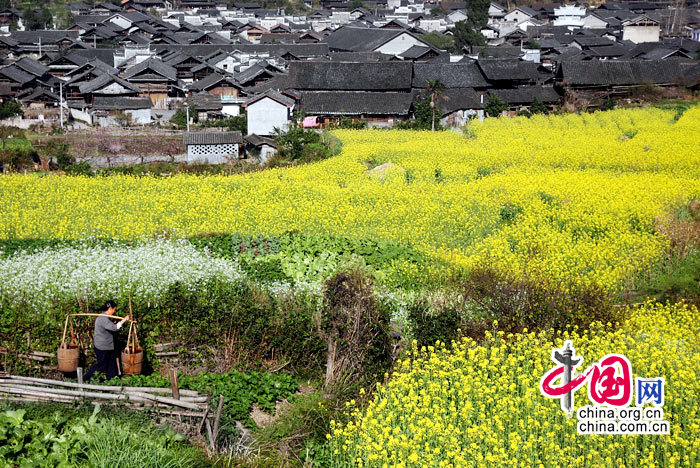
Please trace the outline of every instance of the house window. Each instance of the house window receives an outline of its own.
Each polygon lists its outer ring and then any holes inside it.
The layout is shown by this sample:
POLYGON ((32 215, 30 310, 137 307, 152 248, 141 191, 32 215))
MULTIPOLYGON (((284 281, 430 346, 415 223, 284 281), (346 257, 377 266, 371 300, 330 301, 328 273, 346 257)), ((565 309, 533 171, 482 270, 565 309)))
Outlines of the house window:
POLYGON ((223 69, 226 70, 228 69, 228 65, 227 64, 223 64, 223 69))

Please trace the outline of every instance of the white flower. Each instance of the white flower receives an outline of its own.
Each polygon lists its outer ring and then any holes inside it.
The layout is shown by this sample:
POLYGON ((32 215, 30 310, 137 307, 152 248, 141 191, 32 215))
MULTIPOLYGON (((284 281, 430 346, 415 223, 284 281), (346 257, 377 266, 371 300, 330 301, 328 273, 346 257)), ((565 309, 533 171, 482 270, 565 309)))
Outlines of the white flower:
POLYGON ((127 294, 154 302, 172 283, 179 282, 189 288, 199 280, 217 277, 228 282, 244 278, 237 262, 211 256, 206 252, 201 252, 185 240, 159 240, 142 242, 133 247, 70 247, 55 249, 46 249, 33 253, 21 252, 0 262, 0 294, 16 300, 22 298, 35 308, 45 306, 57 299, 71 297, 84 297, 86 291, 93 297, 119 297, 127 294))

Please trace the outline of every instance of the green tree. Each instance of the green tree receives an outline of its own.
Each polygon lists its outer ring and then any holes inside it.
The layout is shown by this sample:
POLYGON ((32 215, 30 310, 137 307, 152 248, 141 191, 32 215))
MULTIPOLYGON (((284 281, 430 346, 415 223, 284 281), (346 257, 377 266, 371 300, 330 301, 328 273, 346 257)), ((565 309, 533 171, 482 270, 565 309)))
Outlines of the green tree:
POLYGON ((23 20, 26 30, 41 30, 48 29, 53 27, 53 17, 49 9, 44 7, 39 11, 28 8, 23 11, 23 20))
POLYGON ((42 7, 39 15, 39 19, 43 29, 49 29, 53 28, 53 16, 50 10, 46 7, 42 7))
POLYGON ((508 107, 506 103, 501 100, 498 96, 494 95, 490 95, 490 96, 485 109, 487 114, 492 117, 497 117, 501 115, 508 107))
POLYGON ((548 110, 547 106, 542 102, 536 98, 534 98, 533 102, 529 110, 531 115, 532 114, 545 114, 549 111, 548 110))
POLYGON ((23 111, 21 105, 15 101, 8 101, 0 105, 0 119, 5 119, 19 115, 23 115, 23 111))
POLYGON ((425 90, 425 94, 429 96, 430 102, 429 104, 431 109, 431 130, 434 131, 435 129, 435 112, 437 107, 437 103, 440 99, 445 97, 444 94, 445 86, 437 79, 427 79, 427 86, 425 90))
POLYGON ((467 11, 468 21, 473 29, 477 30, 477 32, 487 24, 488 20, 488 10, 490 6, 490 0, 470 0, 467 4, 467 11))
POLYGON ((481 46, 486 45, 486 39, 477 27, 469 21, 458 21, 453 29, 454 41, 454 50, 459 53, 463 51, 466 46, 481 46))
POLYGON ((535 41, 534 39, 530 39, 524 44, 524 48, 527 49, 539 49, 541 48, 540 44, 535 41))
MULTIPOLYGON (((178 128, 183 129, 187 127, 187 110, 183 107, 182 107, 176 111, 176 112, 170 120, 171 123, 175 124, 178 128)), ((191 121, 196 123, 198 120, 198 113, 196 107, 190 106, 189 112, 191 121)))
POLYGON ((409 121, 401 122, 397 125, 397 128, 402 129, 429 130, 432 125, 432 115, 433 111, 430 105, 430 99, 427 97, 414 101, 413 110, 414 119, 409 121))
POLYGON ((348 7, 349 11, 360 8, 366 8, 365 4, 360 0, 353 0, 349 3, 348 7))

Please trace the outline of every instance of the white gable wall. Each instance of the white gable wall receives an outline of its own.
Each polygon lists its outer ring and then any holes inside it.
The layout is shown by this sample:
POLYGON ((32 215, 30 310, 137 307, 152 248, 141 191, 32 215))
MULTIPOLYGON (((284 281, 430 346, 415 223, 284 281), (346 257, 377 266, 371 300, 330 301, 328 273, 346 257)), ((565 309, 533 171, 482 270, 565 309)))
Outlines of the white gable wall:
POLYGON ((132 92, 119 84, 114 82, 106 86, 93 92, 94 93, 113 95, 120 95, 130 93, 132 92))
POLYGON ((399 55, 414 46, 428 46, 426 44, 407 33, 403 33, 374 50, 374 51, 389 55, 399 55))
POLYGON ((505 15, 504 20, 508 22, 515 22, 516 24, 526 20, 532 17, 532 16, 518 9, 515 9, 505 15))
POLYGON ((639 26, 629 25, 623 27, 623 35, 622 40, 628 40, 634 43, 655 42, 659 42, 660 32, 660 28, 658 25, 654 26, 639 26))
POLYGON ((120 15, 116 15, 108 20, 110 22, 119 26, 123 28, 126 28, 131 26, 132 22, 120 15))
POLYGON ((583 28, 590 29, 602 29, 607 27, 607 22, 601 19, 596 16, 591 14, 585 17, 583 21, 583 28))
POLYGON ((268 97, 265 97, 247 106, 247 124, 248 134, 254 134, 263 136, 268 135, 273 135, 276 127, 284 131, 288 131, 289 118, 291 110, 287 107, 268 97))

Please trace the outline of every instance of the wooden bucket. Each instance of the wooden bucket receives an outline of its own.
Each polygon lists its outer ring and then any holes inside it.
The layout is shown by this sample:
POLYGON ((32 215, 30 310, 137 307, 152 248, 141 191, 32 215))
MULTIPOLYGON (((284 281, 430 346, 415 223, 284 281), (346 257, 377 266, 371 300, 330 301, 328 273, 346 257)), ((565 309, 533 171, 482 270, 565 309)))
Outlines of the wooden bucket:
POLYGON ((143 358, 144 354, 142 348, 133 348, 129 347, 121 352, 122 372, 123 374, 128 375, 140 374, 142 371, 143 358))
POLYGON ((78 366, 79 352, 79 346, 76 344, 68 344, 62 343, 57 350, 58 370, 64 372, 75 372, 78 366))

